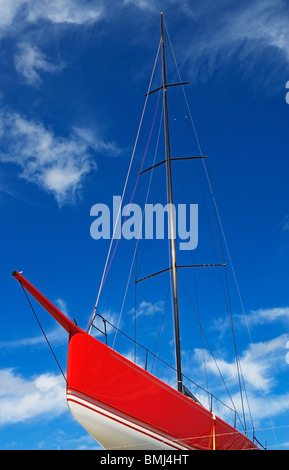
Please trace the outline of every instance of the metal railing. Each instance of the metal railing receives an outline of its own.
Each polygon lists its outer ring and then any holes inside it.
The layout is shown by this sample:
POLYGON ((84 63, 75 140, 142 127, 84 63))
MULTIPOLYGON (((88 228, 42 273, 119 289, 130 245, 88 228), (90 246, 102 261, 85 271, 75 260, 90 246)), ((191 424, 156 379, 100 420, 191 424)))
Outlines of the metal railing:
MULTIPOLYGON (((176 369, 151 351, 136 341, 118 328, 102 316, 96 313, 93 325, 94 329, 104 336, 105 345, 108 345, 108 337, 114 330, 118 335, 118 340, 114 342, 113 349, 126 357, 148 372, 152 374, 173 388, 176 388, 176 369), (98 318, 98 326, 94 323, 98 318), (131 346, 133 343, 133 349, 131 346)), ((211 412, 213 412, 218 416, 236 428, 238 415, 237 411, 226 404, 216 397, 210 392, 206 390, 183 374, 182 376, 183 382, 183 393, 197 402, 211 412)))

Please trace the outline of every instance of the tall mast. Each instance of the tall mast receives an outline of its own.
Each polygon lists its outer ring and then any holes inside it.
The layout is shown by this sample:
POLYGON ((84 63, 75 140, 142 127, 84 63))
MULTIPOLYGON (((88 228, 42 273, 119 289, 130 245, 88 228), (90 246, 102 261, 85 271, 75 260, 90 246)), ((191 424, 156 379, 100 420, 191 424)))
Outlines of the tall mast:
POLYGON ((168 190, 169 208, 169 212, 171 244, 172 273, 173 279, 173 291, 174 307, 175 339, 176 357, 177 379, 177 383, 178 391, 182 393, 183 392, 182 377, 181 354, 180 337, 179 314, 178 295, 177 272, 175 241, 175 228, 174 221, 173 198, 171 166, 170 148, 169 127, 168 116, 167 93, 166 71, 165 54, 164 29, 163 12, 161 12, 161 33, 162 55, 162 66, 163 88, 164 115, 165 137, 166 161, 168 190))

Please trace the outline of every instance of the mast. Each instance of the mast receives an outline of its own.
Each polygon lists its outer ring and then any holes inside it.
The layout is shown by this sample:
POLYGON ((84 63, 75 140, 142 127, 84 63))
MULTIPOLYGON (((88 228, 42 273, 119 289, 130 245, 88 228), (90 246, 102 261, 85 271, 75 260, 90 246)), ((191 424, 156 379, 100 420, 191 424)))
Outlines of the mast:
POLYGON ((176 358, 177 380, 177 387, 179 392, 183 393, 182 377, 181 354, 180 337, 179 314, 178 295, 177 270, 175 240, 175 227, 174 222, 173 197, 171 167, 170 146, 169 128, 168 115, 167 94, 166 69, 165 56, 164 27, 163 16, 163 12, 161 12, 161 34, 162 56, 163 97, 164 107, 165 144, 166 154, 167 181, 168 185, 169 213, 170 226, 171 248, 172 269, 173 285, 174 313, 175 339, 176 358))

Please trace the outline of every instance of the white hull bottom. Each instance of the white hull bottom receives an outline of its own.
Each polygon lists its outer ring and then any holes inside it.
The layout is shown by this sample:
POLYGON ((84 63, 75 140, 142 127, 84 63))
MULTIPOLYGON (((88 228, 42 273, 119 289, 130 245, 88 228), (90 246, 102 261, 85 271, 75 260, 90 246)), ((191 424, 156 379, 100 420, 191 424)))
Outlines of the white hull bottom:
POLYGON ((102 406, 98 406, 93 401, 86 398, 75 392, 68 392, 67 398, 69 409, 73 416, 86 430, 104 449, 117 450, 171 450, 192 449, 175 441, 164 435, 156 433, 152 428, 141 426, 132 420, 130 421, 117 414, 115 414, 102 406))

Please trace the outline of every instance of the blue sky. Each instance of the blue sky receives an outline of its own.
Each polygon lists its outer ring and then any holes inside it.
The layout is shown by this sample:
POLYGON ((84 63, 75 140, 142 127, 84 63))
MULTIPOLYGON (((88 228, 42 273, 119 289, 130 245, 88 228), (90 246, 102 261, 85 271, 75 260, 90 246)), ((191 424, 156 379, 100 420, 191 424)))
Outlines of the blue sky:
MULTIPOLYGON (((0 449, 91 449, 99 447, 71 417, 66 406, 64 382, 19 286, 10 275, 14 269, 23 270, 24 275, 82 327, 86 326, 96 299, 109 245, 109 240, 93 240, 90 235, 90 208, 96 203, 112 204, 112 195, 121 195, 159 39, 159 11, 164 10, 166 23, 183 78, 191 82, 187 90, 191 108, 201 130, 202 149, 206 151, 218 207, 240 291, 246 317, 240 304, 232 303, 239 354, 258 438, 272 449, 289 449, 287 341, 289 320, 288 277, 289 272, 288 139, 289 106, 286 102, 286 84, 289 79, 289 52, 288 3, 284 0, 241 1, 137 0, 102 1, 58 0, 12 0, 0 3, 0 164, 1 248, 0 413, 0 449)), ((226 379, 231 384, 235 377, 231 353, 227 346, 228 320, 205 292, 219 293, 216 287, 199 287, 204 296, 205 333, 215 342, 213 348, 226 379)), ((123 241, 123 251, 119 250, 99 304, 100 312, 117 322, 134 247, 130 241, 123 241)), ((136 301, 141 333, 155 340, 154 319, 159 325, 166 298, 166 290, 151 289, 150 299, 141 286, 136 301)), ((185 327, 182 332, 184 369, 194 380, 200 376, 201 356, 200 342, 185 327)), ((34 305, 63 369, 66 363, 66 336, 41 308, 34 305)), ((129 296, 121 321, 121 328, 132 332, 133 296, 129 296)), ((199 244, 193 255, 204 262, 215 262, 206 253, 205 241, 200 230, 199 244)), ((171 337, 168 333, 160 345, 160 355, 173 362, 171 337)), ((213 385, 217 390, 212 362, 208 355, 207 366, 213 385)), ((203 215, 201 201, 196 194, 193 202, 199 204, 200 220, 203 215)), ((169 331, 170 311, 164 323, 169 331)), ((180 325, 187 321, 185 307, 180 325)), ((152 256, 156 266, 162 255, 152 256)), ((134 184, 129 182, 128 199, 134 184)), ((152 195, 159 197, 156 186, 152 195)))

